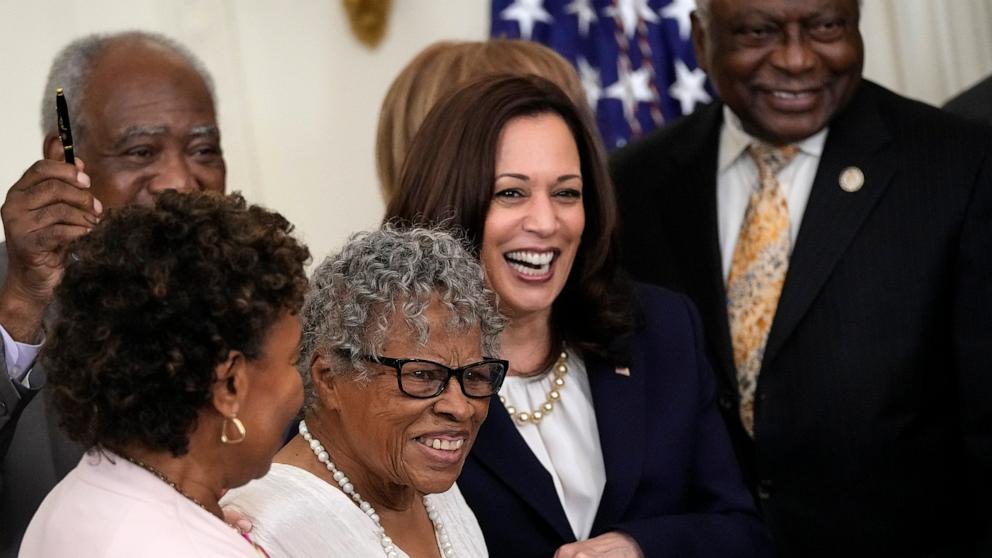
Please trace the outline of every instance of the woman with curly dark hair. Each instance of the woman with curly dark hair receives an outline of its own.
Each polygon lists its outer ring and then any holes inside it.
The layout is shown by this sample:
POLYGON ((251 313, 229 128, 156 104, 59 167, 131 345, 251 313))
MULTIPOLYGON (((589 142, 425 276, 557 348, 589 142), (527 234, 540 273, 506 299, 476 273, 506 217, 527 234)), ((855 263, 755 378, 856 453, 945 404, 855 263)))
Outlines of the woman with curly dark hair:
POLYGON ((740 473, 715 401, 715 379, 704 356, 699 317, 687 298, 664 290, 626 282, 617 273, 617 209, 600 142, 585 111, 577 108, 557 86, 542 78, 498 76, 478 80, 443 100, 429 113, 412 143, 386 218, 412 222, 446 222, 464 229, 475 244, 488 280, 510 320, 501 337, 501 357, 510 363, 509 373, 457 481, 485 536, 491 557, 653 556, 761 556, 768 542, 740 473))
POLYGON ((86 557, 256 556, 264 553, 223 521, 218 501, 224 491, 264 475, 281 444, 283 431, 302 405, 302 382, 296 368, 301 331, 298 315, 307 285, 304 267, 309 251, 290 235, 292 227, 281 215, 247 204, 239 195, 166 193, 151 208, 132 206, 113 213, 70 247, 64 276, 56 293, 59 315, 41 356, 61 426, 70 437, 91 449, 74 470, 49 494, 31 522, 20 551, 20 557, 63 556, 86 557))

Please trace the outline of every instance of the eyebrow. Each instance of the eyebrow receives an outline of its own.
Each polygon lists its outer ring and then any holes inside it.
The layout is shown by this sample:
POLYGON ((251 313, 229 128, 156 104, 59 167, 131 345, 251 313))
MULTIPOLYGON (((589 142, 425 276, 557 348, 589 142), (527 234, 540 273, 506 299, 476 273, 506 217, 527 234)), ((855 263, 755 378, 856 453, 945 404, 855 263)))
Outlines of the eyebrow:
MULTIPOLYGON (((113 145, 114 150, 121 147, 136 137, 149 136, 160 136, 168 133, 168 127, 161 125, 138 125, 128 127, 117 139, 113 145)), ((207 137, 219 137, 219 130, 217 126, 213 124, 205 124, 192 127, 187 135, 189 138, 207 137)))
MULTIPOLYGON (((522 174, 514 173, 503 173, 496 176, 496 180, 505 177, 513 178, 524 181, 529 181, 530 177, 526 175, 522 174)), ((581 180, 581 175, 571 174, 566 174, 558 177, 555 181, 557 183, 563 182, 568 180, 577 179, 581 180)))
POLYGON ((167 132, 167 128, 164 126, 130 126, 117 138, 113 144, 113 148, 117 148, 121 147, 134 138, 142 136, 154 136, 163 135, 167 132))
POLYGON ((219 128, 213 124, 205 124, 203 125, 195 126, 189 131, 188 136, 191 137, 196 137, 211 136, 215 137, 219 136, 219 128))

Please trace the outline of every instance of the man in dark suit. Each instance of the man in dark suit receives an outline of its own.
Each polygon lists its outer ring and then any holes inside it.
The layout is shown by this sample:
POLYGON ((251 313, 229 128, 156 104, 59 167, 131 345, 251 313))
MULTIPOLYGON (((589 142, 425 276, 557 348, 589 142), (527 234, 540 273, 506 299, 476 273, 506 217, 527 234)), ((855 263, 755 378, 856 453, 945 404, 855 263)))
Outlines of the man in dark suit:
POLYGON ((990 75, 949 100, 943 107, 945 111, 988 124, 992 124, 992 75, 990 75))
POLYGON ((709 354, 721 385, 720 403, 740 462, 783 556, 990 556, 992 481, 992 139, 990 133, 861 79, 863 52, 857 0, 701 0, 693 17, 693 38, 699 62, 722 100, 616 153, 611 162, 622 208, 624 264, 638 278, 689 293, 702 313, 709 354))
POLYGON ((0 558, 15 557, 24 529, 46 493, 77 463, 82 451, 62 436, 39 393, 44 383, 44 372, 32 366, 43 338, 43 322, 62 272, 62 261, 68 243, 88 231, 106 209, 134 203, 149 204, 164 190, 224 190, 225 172, 209 76, 198 61, 182 46, 161 35, 131 32, 83 37, 67 46, 54 60, 43 97, 44 159, 34 163, 9 190, 1 212, 7 242, 0 247, 0 333, 3 339, 0 384, 0 558), (68 101, 77 157, 75 167, 66 163, 55 120, 54 91, 62 86, 68 101))

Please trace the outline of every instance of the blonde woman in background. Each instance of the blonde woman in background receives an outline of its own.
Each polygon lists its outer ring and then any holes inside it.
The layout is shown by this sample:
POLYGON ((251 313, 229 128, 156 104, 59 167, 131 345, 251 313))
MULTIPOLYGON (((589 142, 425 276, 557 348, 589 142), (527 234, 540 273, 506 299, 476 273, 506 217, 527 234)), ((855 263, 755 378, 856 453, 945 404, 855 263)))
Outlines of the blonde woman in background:
POLYGON ((445 41, 432 44, 417 55, 399 74, 389 89, 381 107, 377 133, 376 160, 382 195, 387 204, 396 192, 398 179, 411 141, 430 110, 442 98, 477 78, 493 74, 538 75, 554 83, 564 91, 577 106, 584 108, 588 106, 580 79, 569 62, 552 50, 540 44, 521 40, 495 39, 487 41, 445 41))

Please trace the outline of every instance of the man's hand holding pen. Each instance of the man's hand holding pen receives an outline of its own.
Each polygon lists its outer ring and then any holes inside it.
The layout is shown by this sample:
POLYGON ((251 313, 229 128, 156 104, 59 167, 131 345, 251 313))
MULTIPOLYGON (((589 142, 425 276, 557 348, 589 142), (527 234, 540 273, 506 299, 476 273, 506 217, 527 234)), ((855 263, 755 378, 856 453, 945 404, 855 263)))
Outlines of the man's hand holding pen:
POLYGON ((35 162, 10 189, 0 210, 7 244, 8 269, 5 282, 0 288, 0 322, 15 340, 32 344, 39 340, 45 309, 52 300, 54 289, 62 276, 63 261, 68 243, 86 233, 98 222, 103 209, 101 204, 90 192, 90 178, 84 171, 84 163, 77 157, 73 166, 58 160, 45 159, 35 162))

